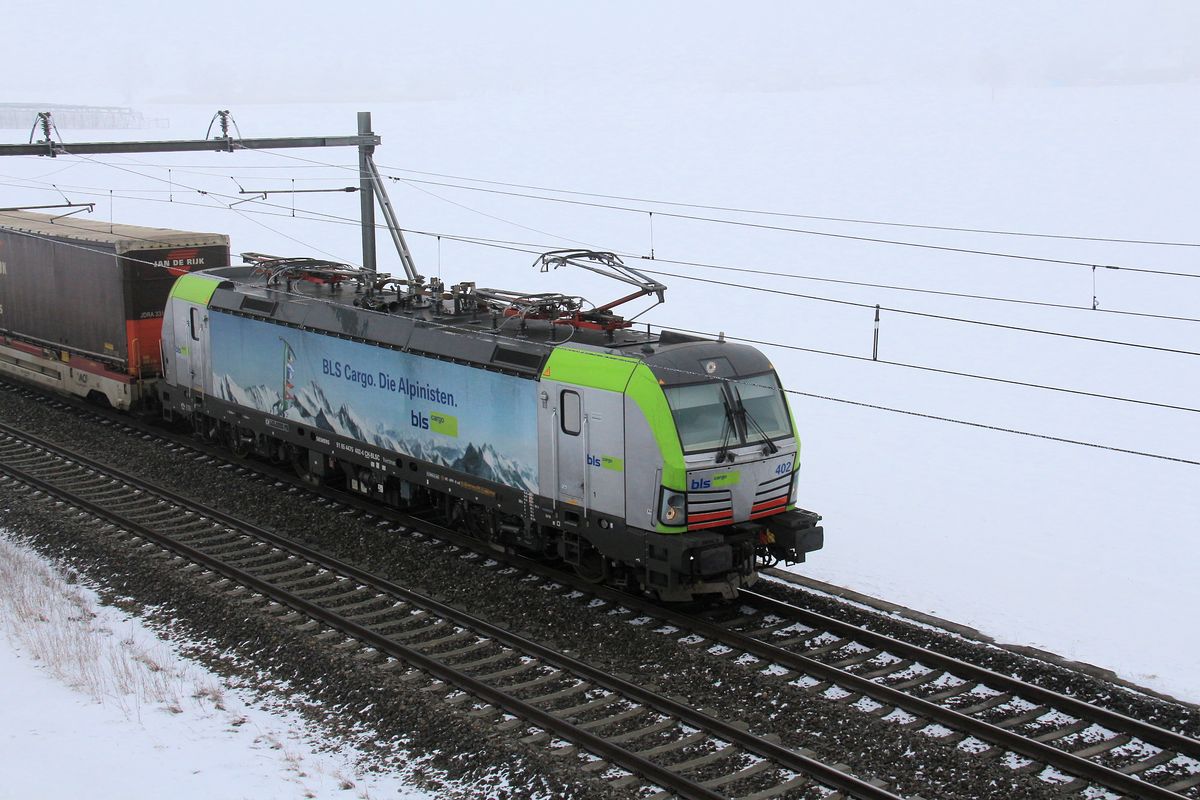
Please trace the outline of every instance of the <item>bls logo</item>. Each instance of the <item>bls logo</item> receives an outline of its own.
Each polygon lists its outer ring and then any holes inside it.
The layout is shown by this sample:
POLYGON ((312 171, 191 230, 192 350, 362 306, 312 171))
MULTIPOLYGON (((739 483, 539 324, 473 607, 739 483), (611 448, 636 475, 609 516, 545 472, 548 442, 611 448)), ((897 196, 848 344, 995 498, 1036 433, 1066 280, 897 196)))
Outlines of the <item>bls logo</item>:
POLYGON ((429 418, 420 412, 412 411, 411 414, 411 422, 412 426, 421 429, 428 430, 430 426, 429 418))
POLYGON ((712 488, 712 483, 711 479, 705 478, 693 478, 690 482, 690 490, 702 490, 712 488))
POLYGON ((587 453, 587 464, 590 466, 594 466, 598 467, 602 465, 601 459, 598 457, 587 453))

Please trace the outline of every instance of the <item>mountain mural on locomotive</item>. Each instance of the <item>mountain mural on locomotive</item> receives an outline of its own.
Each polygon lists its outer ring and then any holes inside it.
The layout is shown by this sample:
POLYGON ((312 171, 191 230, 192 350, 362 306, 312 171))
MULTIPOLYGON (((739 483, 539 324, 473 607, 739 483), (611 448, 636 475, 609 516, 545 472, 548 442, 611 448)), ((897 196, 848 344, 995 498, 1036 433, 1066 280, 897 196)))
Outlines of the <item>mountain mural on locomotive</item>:
POLYGON ((209 320, 214 393, 221 399, 488 480, 531 492, 538 491, 536 381, 229 314, 212 313, 209 320))

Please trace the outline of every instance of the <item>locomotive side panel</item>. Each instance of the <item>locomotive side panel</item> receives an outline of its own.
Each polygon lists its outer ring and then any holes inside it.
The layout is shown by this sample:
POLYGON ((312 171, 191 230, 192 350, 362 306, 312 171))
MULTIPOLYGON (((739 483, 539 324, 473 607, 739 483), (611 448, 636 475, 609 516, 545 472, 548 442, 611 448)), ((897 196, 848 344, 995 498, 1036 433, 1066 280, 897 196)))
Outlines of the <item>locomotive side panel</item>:
POLYGON ((214 396, 224 401, 357 440, 389 452, 399 453, 458 472, 533 493, 538 491, 536 383, 532 380, 420 356, 385 347, 210 310, 210 362, 214 396))

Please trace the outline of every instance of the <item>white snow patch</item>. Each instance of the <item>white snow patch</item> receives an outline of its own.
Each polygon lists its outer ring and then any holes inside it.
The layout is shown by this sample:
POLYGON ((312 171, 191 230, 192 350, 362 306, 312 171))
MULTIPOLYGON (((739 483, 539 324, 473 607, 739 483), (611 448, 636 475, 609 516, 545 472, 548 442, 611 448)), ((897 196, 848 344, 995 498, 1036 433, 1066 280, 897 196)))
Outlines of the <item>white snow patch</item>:
POLYGON ((973 736, 967 736, 956 745, 957 748, 969 753, 976 754, 984 752, 990 749, 993 746, 973 736))
POLYGON ((179 655, 177 648, 159 638, 138 619, 109 606, 100 605, 93 590, 68 584, 59 571, 29 550, 0 533, 0 670, 8 691, 0 709, 0 746, 5 754, 4 794, 13 797, 86 797, 97 800, 155 796, 194 800, 228 796, 233 786, 241 796, 272 799, 393 797, 420 800, 434 796, 406 784, 401 773, 364 772, 355 764, 362 755, 353 747, 341 745, 335 750, 317 748, 322 736, 294 713, 265 712, 213 674, 179 655), (46 768, 61 763, 69 753, 70 769, 46 768))
POLYGON ((899 672, 884 676, 892 680, 902 681, 909 680, 916 677, 930 674, 933 670, 919 663, 916 663, 911 665, 906 669, 899 672))
POLYGON ((793 624, 777 630, 773 632, 772 636, 779 638, 788 638, 809 633, 815 629, 802 623, 797 622, 793 624))
POLYGON ((1032 763, 1031 759, 1026 758, 1010 751, 1004 754, 1000 761, 1004 765, 1013 769, 1019 769, 1027 766, 1032 763))
POLYGON ((937 723, 932 723, 922 728, 919 732, 933 738, 943 738, 954 733, 951 729, 937 723))
POLYGON ((1079 721, 1078 718, 1073 717, 1063 712, 1055 710, 1052 710, 1034 719, 1033 721, 1050 729, 1059 729, 1073 724, 1079 721))
POLYGON ((866 713, 871 713, 883 707, 883 705, 869 697, 864 696, 851 705, 855 708, 866 713))
POLYGON ((1040 779, 1045 782, 1053 784, 1065 784, 1075 780, 1074 776, 1069 775, 1051 766, 1047 766, 1037 774, 1040 779))

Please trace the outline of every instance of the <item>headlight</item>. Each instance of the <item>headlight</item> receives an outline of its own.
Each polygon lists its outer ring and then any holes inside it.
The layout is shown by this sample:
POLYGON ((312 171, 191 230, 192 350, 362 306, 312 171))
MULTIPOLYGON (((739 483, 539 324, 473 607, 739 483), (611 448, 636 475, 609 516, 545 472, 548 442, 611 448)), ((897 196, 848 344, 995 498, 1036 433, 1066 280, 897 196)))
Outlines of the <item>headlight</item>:
POLYGON ((659 519, 663 524, 671 526, 681 526, 685 525, 686 507, 686 495, 664 488, 662 489, 659 519))

